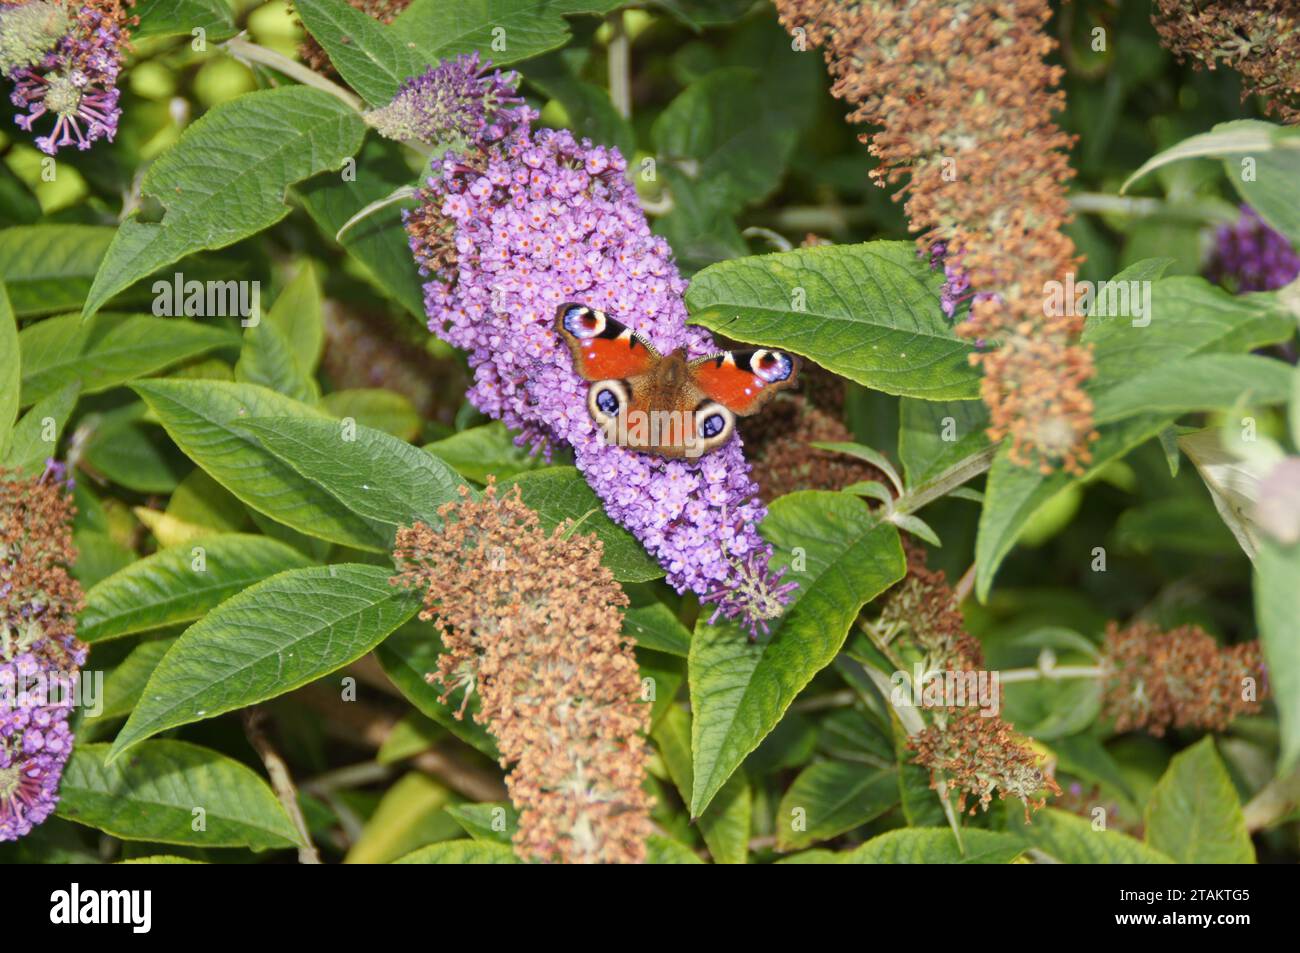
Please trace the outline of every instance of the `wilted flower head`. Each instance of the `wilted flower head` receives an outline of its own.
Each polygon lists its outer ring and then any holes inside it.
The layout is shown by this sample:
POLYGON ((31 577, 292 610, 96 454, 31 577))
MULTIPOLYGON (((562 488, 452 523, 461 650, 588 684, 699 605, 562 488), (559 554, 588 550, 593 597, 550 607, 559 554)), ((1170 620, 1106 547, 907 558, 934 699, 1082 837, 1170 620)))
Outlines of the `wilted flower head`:
POLYGON ((1206 267, 1206 275, 1213 281, 1238 293, 1273 290, 1285 286, 1300 276, 1300 258, 1287 238, 1267 225, 1253 208, 1243 204, 1239 220, 1235 223, 1218 227, 1215 233, 1215 244, 1206 267))
POLYGON ((1122 629, 1114 622, 1108 626, 1103 651, 1103 663, 1107 673, 1103 696, 1104 714, 1114 719, 1117 732, 1143 729, 1158 738, 1170 727, 1192 727, 1221 732, 1239 715, 1258 713, 1268 688, 1258 641, 1221 647, 1213 637, 1197 626, 1187 625, 1165 632, 1152 624, 1139 622, 1122 629))
MULTIPOLYGON (((972 799, 971 812, 989 807, 995 794, 1001 799, 1016 797, 1024 803, 1026 819, 1045 804, 1047 794, 1061 794, 1055 780, 1040 767, 1041 758, 1025 737, 985 706, 947 705, 924 708, 925 727, 908 737, 908 745, 915 753, 914 762, 930 770, 931 787, 945 797, 956 793, 959 811, 972 799)), ((877 634, 904 657, 920 658, 926 672, 978 676, 984 665, 981 643, 967 632, 957 599, 943 572, 927 569, 925 549, 905 539, 908 574, 886 594, 880 616, 872 624, 877 634)))
POLYGON ((497 738, 511 798, 521 811, 515 847, 524 858, 570 863, 643 862, 651 801, 642 787, 647 756, 643 735, 649 724, 649 706, 641 700, 640 677, 630 641, 621 636, 621 612, 627 597, 601 562, 602 545, 594 536, 572 533, 568 522, 547 533, 540 528, 537 515, 520 502, 518 487, 502 498, 490 484, 479 501, 462 489, 463 500, 439 509, 445 524, 438 532, 422 524, 399 531, 395 557, 400 573, 393 582, 425 590, 423 619, 436 619, 445 647, 435 676, 448 693, 464 688, 466 701, 477 690, 482 704, 476 718, 497 738))
POLYGON ((693 359, 718 351, 705 329, 685 326, 684 282, 664 240, 651 233, 618 150, 576 141, 568 131, 534 130, 524 121, 499 140, 481 137, 469 148, 440 157, 407 224, 416 261, 436 278, 424 286, 431 330, 466 352, 476 380, 467 397, 479 410, 522 432, 521 439, 544 451, 551 445, 571 445, 576 465, 603 502, 610 517, 631 531, 666 569, 669 581, 680 593, 689 589, 715 604, 714 617, 736 618, 757 634, 779 614, 793 587, 767 571, 771 549, 756 532, 764 513, 738 438, 694 460, 668 460, 606 443, 586 408, 587 383, 577 374, 553 326, 558 305, 573 300, 611 313, 666 354, 684 345, 693 359))
POLYGON ((31 0, 15 6, 0 5, 0 73, 10 76, 16 69, 30 68, 42 63, 53 51, 59 40, 67 33, 70 21, 67 8, 56 0, 31 0))
POLYGON ((1091 352, 1077 344, 1083 318, 1072 314, 1043 316, 1047 282, 1063 280, 1077 266, 1073 244, 1061 229, 1069 218, 1066 185, 1072 174, 1064 153, 1073 140, 1054 125, 1051 114, 1063 106, 1063 95, 1055 89, 1061 70, 1044 62, 1054 43, 1042 28, 1052 13, 1046 0, 996 4, 973 0, 919 0, 904 4, 811 0, 776 0, 783 25, 824 46, 836 95, 857 105, 849 119, 881 128, 863 136, 882 165, 873 175, 880 184, 906 181, 900 190, 921 253, 942 255, 947 281, 943 305, 951 317, 969 300, 970 314, 957 325, 957 333, 995 349, 972 356, 984 370, 983 397, 991 412, 990 437, 1010 439, 1012 460, 1079 471, 1090 458, 1092 404, 1081 386, 1092 374, 1091 352))
POLYGON ((1278 112, 1286 122, 1295 122, 1300 116, 1300 5, 1290 0, 1157 0, 1152 19, 1162 43, 1182 61, 1189 58, 1199 66, 1213 71, 1220 62, 1238 71, 1243 79, 1243 98, 1252 93, 1265 97, 1267 110, 1278 112))
POLYGON ((480 64, 477 52, 446 61, 405 82, 390 103, 365 114, 365 121, 386 137, 398 140, 413 140, 435 145, 463 145, 466 141, 499 139, 518 123, 527 121, 531 113, 516 92, 517 74, 489 73, 490 64, 480 64))
POLYGON ((75 615, 83 606, 81 589, 66 570, 75 557, 70 528, 72 509, 62 467, 52 463, 39 478, 19 479, 0 471, 0 841, 18 839, 48 817, 55 807, 61 770, 71 750, 72 738, 67 723, 71 700, 67 690, 86 657, 86 648, 75 636, 75 615), (63 691, 51 690, 56 681, 63 691))
MULTIPOLYGON (((36 146, 51 155, 63 146, 74 145, 81 150, 88 149, 97 138, 114 139, 120 114, 117 82, 127 41, 126 28, 128 20, 122 0, 88 0, 67 17, 66 31, 39 61, 13 69, 8 75, 15 85, 10 102, 27 112, 14 118, 22 129, 32 131, 35 123, 48 113, 53 117, 53 127, 48 135, 36 137, 36 146)), ((33 0, 25 6, 50 5, 39 0, 33 0)), ((7 14, 6 22, 16 13, 7 14)))
POLYGON ((808 489, 839 490, 855 483, 874 480, 884 483, 885 475, 865 461, 811 446, 815 442, 853 442, 853 435, 838 418, 817 407, 803 395, 784 395, 770 403, 761 416, 745 422, 744 432, 755 458, 753 474, 764 498, 772 499, 791 492, 808 489))

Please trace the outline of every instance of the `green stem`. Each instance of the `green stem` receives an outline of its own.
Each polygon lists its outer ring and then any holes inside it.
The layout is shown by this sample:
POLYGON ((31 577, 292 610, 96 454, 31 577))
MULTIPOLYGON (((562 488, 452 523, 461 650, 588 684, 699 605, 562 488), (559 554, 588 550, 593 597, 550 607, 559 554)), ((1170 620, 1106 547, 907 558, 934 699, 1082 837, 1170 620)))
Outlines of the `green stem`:
POLYGON ((241 34, 225 42, 222 47, 236 59, 247 64, 258 64, 274 70, 302 84, 331 94, 358 112, 363 112, 364 103, 357 95, 319 74, 279 53, 248 41, 241 34))
POLYGON ((611 29, 611 37, 607 47, 609 92, 612 103, 623 118, 630 120, 632 108, 630 81, 630 39, 627 33, 624 12, 620 10, 610 14, 608 19, 611 29))

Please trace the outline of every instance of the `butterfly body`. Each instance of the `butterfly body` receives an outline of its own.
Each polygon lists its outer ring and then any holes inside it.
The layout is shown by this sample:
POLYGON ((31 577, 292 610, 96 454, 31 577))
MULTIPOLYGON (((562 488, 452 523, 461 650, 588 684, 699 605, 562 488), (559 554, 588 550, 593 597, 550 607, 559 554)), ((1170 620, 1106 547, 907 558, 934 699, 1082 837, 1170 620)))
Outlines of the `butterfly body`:
POLYGON ((562 304, 557 312, 557 330, 570 349, 576 372, 591 383, 588 395, 588 412, 609 441, 631 449, 671 458, 694 458, 725 443, 734 431, 735 417, 754 414, 776 393, 797 383, 798 358, 770 349, 731 351, 692 360, 683 347, 664 355, 630 329, 604 313, 577 303, 562 304))

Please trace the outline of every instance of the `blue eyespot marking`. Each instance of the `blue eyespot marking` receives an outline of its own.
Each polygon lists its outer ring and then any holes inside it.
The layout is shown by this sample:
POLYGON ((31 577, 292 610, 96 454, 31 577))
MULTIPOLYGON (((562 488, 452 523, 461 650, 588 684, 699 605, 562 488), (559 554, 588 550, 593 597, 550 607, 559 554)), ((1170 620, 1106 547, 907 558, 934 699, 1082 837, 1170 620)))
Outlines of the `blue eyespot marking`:
POLYGON ((617 395, 610 389, 602 389, 596 394, 595 403, 600 410, 607 415, 613 417, 617 415, 619 410, 619 400, 617 395))
POLYGON ((789 356, 780 351, 758 350, 752 357, 751 366, 755 374, 762 380, 768 382, 782 381, 787 379, 793 374, 793 363, 789 356))
POLYGON ((597 312, 585 306, 574 304, 566 308, 563 314, 563 326, 570 333, 579 338, 589 338, 598 335, 603 328, 604 322, 602 316, 597 312))
POLYGON ((703 421, 700 426, 700 433, 703 438, 709 439, 721 433, 725 427, 725 421, 720 414, 712 414, 703 421))

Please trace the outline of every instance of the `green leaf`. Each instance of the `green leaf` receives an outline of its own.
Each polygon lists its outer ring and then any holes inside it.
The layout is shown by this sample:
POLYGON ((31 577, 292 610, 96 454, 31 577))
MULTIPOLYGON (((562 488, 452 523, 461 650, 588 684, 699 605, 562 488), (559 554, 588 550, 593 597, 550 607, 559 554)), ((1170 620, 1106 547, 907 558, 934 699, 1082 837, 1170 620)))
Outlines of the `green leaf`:
POLYGON ((1058 809, 1048 808, 1035 811, 1031 822, 1026 822, 1019 801, 1013 801, 1005 806, 1008 834, 1017 838, 1026 846, 1041 851, 1058 862, 1080 864, 1170 864, 1175 862, 1172 858, 1124 833, 1095 829, 1089 820, 1058 809))
POLYGON ((245 847, 257 850, 291 847, 299 843, 299 836, 268 784, 250 768, 218 752, 181 741, 159 740, 140 745, 129 758, 109 763, 109 744, 76 745, 63 774, 57 815, 123 839, 209 847, 245 847))
POLYGON ((800 690, 835 657, 861 607, 904 575, 905 566, 896 528, 876 522, 868 506, 859 499, 838 493, 810 491, 790 494, 774 501, 761 532, 778 548, 773 567, 794 565, 786 577, 801 586, 770 635, 750 643, 739 626, 697 624, 690 652, 690 697, 694 715, 693 738, 695 787, 690 814, 698 817, 735 769, 777 723, 800 690))
POLYGON ((246 329, 239 360, 235 368, 235 380, 260 385, 298 401, 314 402, 318 394, 314 380, 299 366, 288 337, 275 325, 266 320, 246 329))
POLYGON ((386 790, 378 805, 346 856, 345 863, 366 864, 389 863, 424 845, 456 836, 459 832, 459 825, 443 812, 452 797, 450 790, 416 770, 404 775, 386 790))
POLYGON ((464 839, 444 842, 423 847, 393 861, 398 864, 519 864, 524 862, 517 858, 510 846, 481 840, 464 839))
MULTIPOLYGON (((357 175, 345 177, 333 172, 320 173, 294 189, 306 210, 330 242, 350 219, 371 203, 390 196, 396 189, 409 185, 416 177, 405 161, 401 147, 397 143, 370 136, 357 158, 357 175)), ((422 282, 408 244, 408 237, 402 224, 400 206, 390 204, 351 226, 341 239, 341 245, 362 267, 376 287, 398 303, 423 325, 426 320, 423 305, 422 282)))
MULTIPOLYGON (((1134 326, 1130 318, 1100 314, 1089 316, 1083 340, 1094 347, 1096 375, 1089 387, 1098 405, 1104 405, 1110 391, 1133 386, 1127 382, 1166 375, 1162 368, 1180 368, 1190 360, 1205 355, 1248 351, 1290 338, 1295 325, 1272 293, 1232 296, 1198 278, 1174 277, 1153 283, 1151 321, 1148 326, 1134 326)), ((994 460, 989 475, 976 546, 977 576, 976 591, 981 602, 987 598, 997 568, 1031 521, 1061 494, 1074 488, 1079 479, 1059 471, 1044 476, 1033 468, 1016 466, 1009 461, 1009 450, 1004 448, 994 460)), ((1091 446, 1093 460, 1080 479, 1085 481, 1097 475, 1108 464, 1159 433, 1175 420, 1178 412, 1157 412, 1125 417, 1099 427, 1100 439, 1091 446)))
POLYGON ((375 389, 349 389, 333 392, 322 398, 320 406, 334 417, 341 419, 351 417, 359 424, 388 433, 400 439, 408 441, 415 439, 421 428, 420 416, 408 398, 394 391, 375 389))
MULTIPOLYGON (((1294 149, 1300 145, 1300 139, 1286 135, 1286 130, 1271 123, 1255 120, 1236 120, 1216 125, 1211 132, 1194 135, 1159 153, 1145 163, 1125 181, 1120 191, 1125 192, 1131 184, 1158 168, 1183 159, 1208 157, 1219 158, 1230 155, 1266 153, 1276 148, 1294 149)), ((1229 179, 1238 178, 1229 172, 1229 179)))
POLYGON ((778 849, 784 851, 798 850, 820 841, 828 840, 878 817, 899 803, 898 775, 896 771, 837 761, 824 761, 811 764, 800 773, 782 797, 776 815, 778 849))
POLYGON ((987 409, 982 401, 954 401, 936 402, 903 397, 900 403, 899 452, 909 488, 914 487, 943 473, 951 467, 988 446, 986 431, 989 421, 987 409))
POLYGON ((594 533, 604 545, 602 564, 609 568, 619 582, 644 582, 664 576, 662 568, 650 557, 632 535, 608 518, 598 497, 574 467, 551 467, 519 474, 498 484, 503 493, 511 486, 519 485, 524 504, 538 512, 542 528, 549 530, 567 519, 574 521, 573 532, 594 533))
POLYGON ((636 640, 638 648, 652 649, 685 658, 689 654, 691 634, 667 606, 658 601, 645 606, 629 608, 624 611, 623 632, 636 640))
POLYGON ((131 11, 139 18, 138 25, 131 30, 131 38, 137 40, 152 37, 162 37, 182 34, 189 35, 196 29, 204 30, 208 41, 226 38, 235 32, 228 0, 138 0, 131 11))
POLYGON ((830 371, 885 393, 936 400, 971 399, 978 395, 979 373, 967 363, 974 345, 955 336, 940 307, 941 274, 932 273, 910 242, 873 242, 859 245, 822 246, 720 262, 703 270, 692 280, 685 299, 695 322, 742 342, 782 347, 811 359, 830 371))
POLYGON ((376 761, 381 765, 395 764, 428 750, 448 733, 440 726, 417 711, 409 711, 395 723, 376 754, 376 761))
POLYGON ((102 697, 102 707, 98 714, 88 713, 78 731, 77 738, 83 742, 87 737, 81 732, 96 731, 104 724, 114 719, 127 716, 138 702, 152 673, 167 652, 175 642, 175 638, 162 638, 149 641, 144 641, 135 647, 127 657, 108 674, 104 681, 102 697))
POLYGON ((100 392, 219 347, 236 345, 239 339, 228 331, 182 319, 158 318, 146 315, 104 314, 83 323, 77 314, 46 319, 28 326, 18 335, 23 357, 22 405, 29 405, 54 393, 73 381, 80 381, 84 395, 100 392))
MULTIPOLYGON (((387 552, 391 549, 398 528, 420 522, 437 527, 442 523, 437 511, 442 504, 459 500, 458 488, 465 484, 451 468, 432 455, 380 431, 359 426, 350 434, 342 430, 337 422, 300 417, 256 417, 237 421, 236 428, 253 435, 273 458, 296 471, 300 478, 365 522, 369 529, 369 539, 354 541, 353 545, 387 552)), ((306 525, 295 527, 307 533, 330 538, 306 525)))
POLYGON ((1296 638, 1295 621, 1300 618, 1300 545, 1285 546, 1264 536, 1255 562, 1254 591, 1258 627, 1268 670, 1274 702, 1277 707, 1281 732, 1278 772, 1282 776, 1292 770, 1300 758, 1300 639, 1296 638))
POLYGON ((116 231, 110 227, 67 224, 38 224, 10 228, 0 231, 0 282, 6 284, 14 311, 20 317, 71 310, 81 308, 102 259, 116 231))
POLYGON ((429 684, 425 676, 437 671, 437 661, 442 649, 434 626, 427 622, 413 622, 401 627, 376 648, 375 654, 389 680, 416 709, 494 761, 500 758, 495 743, 485 727, 472 717, 478 706, 477 695, 472 697, 463 718, 454 717, 461 701, 459 696, 452 696, 447 704, 440 700, 442 689, 429 684))
POLYGON ((540 455, 531 455, 526 448, 515 445, 512 435, 499 420, 487 424, 461 431, 441 440, 428 444, 425 448, 455 468, 462 476, 480 483, 486 483, 488 476, 493 475, 500 479, 512 477, 524 472, 541 469, 548 465, 540 455))
POLYGON ((647 840, 646 863, 654 865, 692 865, 705 863, 690 848, 668 837, 660 835, 651 835, 647 840))
POLYGON ((160 731, 212 717, 276 697, 341 668, 365 654, 419 610, 419 598, 388 583, 391 571, 375 566, 348 564, 288 570, 254 585, 226 600, 183 633, 153 674, 140 703, 114 742, 112 757, 116 759, 133 746, 160 731))
POLYGON ((306 259, 290 282, 283 288, 263 320, 273 325, 282 333, 289 344, 299 369, 309 377, 315 372, 323 350, 325 337, 322 295, 316 268, 311 260, 306 259))
POLYGON ((1248 354, 1204 354, 1190 357, 1172 364, 1161 365, 1115 386, 1100 395, 1095 405, 1094 421, 1104 423, 1144 413, 1161 412, 1181 414, 1196 411, 1227 410, 1242 402, 1258 406, 1285 403, 1290 395, 1292 368, 1285 363, 1272 358, 1248 354))
POLYGON ((1295 332, 1295 320, 1279 302, 1274 292, 1234 296, 1198 277, 1171 277, 1154 282, 1151 287, 1150 324, 1134 326, 1132 318, 1094 313, 1087 320, 1082 342, 1093 346, 1096 374, 1088 388, 1099 401, 1111 390, 1150 373, 1173 366, 1197 355, 1243 353, 1288 339, 1295 332))
POLYGON ((0 281, 0 460, 5 456, 19 407, 21 376, 19 352, 19 338, 16 320, 5 286, 0 281))
POLYGON ((82 468, 108 480, 143 494, 168 494, 176 489, 183 475, 192 469, 189 463, 158 428, 140 423, 148 411, 141 401, 132 402, 103 414, 91 414, 84 417, 82 468))
MULTIPOLYGON (((735 773, 696 822, 715 862, 721 864, 743 864, 747 861, 752 809, 752 791, 743 773, 735 773)), ((655 743, 684 802, 692 803, 693 773, 691 759, 691 717, 682 707, 671 705, 653 732, 655 743)))
POLYGON ((83 641, 94 643, 202 618, 206 613, 245 588, 288 569, 304 568, 311 564, 305 556, 285 544, 263 536, 232 534, 217 536, 159 552, 135 562, 94 586, 86 595, 86 607, 82 614, 78 635, 83 641))
POLYGON ((1196 744, 1175 755, 1149 798, 1144 815, 1147 844, 1165 853, 1178 862, 1204 864, 1249 864, 1255 862, 1255 853, 1233 782, 1216 752, 1213 737, 1207 736, 1196 744))
POLYGON ((307 29, 325 50, 338 73, 364 99, 373 106, 380 106, 391 100, 404 80, 423 72, 425 63, 418 50, 401 41, 395 30, 391 30, 369 15, 341 0, 295 0, 294 7, 307 29))
POLYGON ((428 62, 437 62, 462 53, 479 52, 482 59, 499 66, 520 61, 566 44, 571 34, 564 16, 582 13, 604 14, 619 6, 619 0, 478 0, 472 3, 447 3, 442 0, 415 0, 390 28, 401 42, 414 44, 428 62))
POLYGON ((302 85, 252 92, 214 107, 183 132, 179 140, 150 166, 141 186, 142 193, 157 198, 167 210, 162 222, 150 225, 131 218, 122 223, 105 256, 83 309, 83 316, 91 316, 112 296, 148 274, 197 250, 222 248, 272 225, 288 214, 284 193, 290 185, 326 169, 337 169, 361 147, 365 128, 357 113, 329 93, 302 85))
POLYGON ((1013 862, 1025 849, 1017 839, 1003 833, 976 829, 963 830, 964 854, 952 832, 946 829, 934 828, 909 828, 891 831, 876 837, 847 853, 836 855, 836 862, 855 864, 1004 864, 1013 862))
POLYGON ((80 393, 79 384, 74 381, 59 391, 34 404, 14 427, 3 463, 5 467, 26 474, 41 470, 45 460, 55 455, 59 439, 75 407, 80 393))
POLYGON ((40 203, 26 183, 4 163, 0 163, 0 226, 35 223, 41 216, 42 212, 40 203))
MULTIPOLYGON (((178 447, 222 485, 249 507, 310 536, 372 550, 385 550, 385 531, 356 513, 271 452, 243 424, 251 418, 297 416, 324 419, 320 411, 256 385, 204 380, 153 380, 132 385, 152 409, 178 447)), ((341 434, 340 423, 328 423, 341 434)))
POLYGON ((511 803, 503 801, 472 804, 468 803, 448 806, 445 810, 462 828, 474 840, 510 846, 513 834, 518 827, 519 813, 511 803))
POLYGON ((727 67, 711 71, 685 89, 663 111, 654 123, 653 137, 660 160, 677 166, 680 171, 696 183, 695 197, 715 213, 734 214, 748 204, 762 200, 778 186, 798 139, 798 129, 791 124, 768 121, 776 111, 771 91, 765 88, 763 71, 746 67, 727 67))

